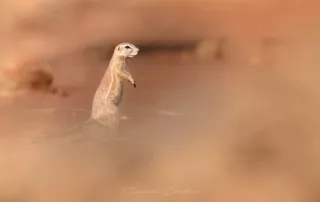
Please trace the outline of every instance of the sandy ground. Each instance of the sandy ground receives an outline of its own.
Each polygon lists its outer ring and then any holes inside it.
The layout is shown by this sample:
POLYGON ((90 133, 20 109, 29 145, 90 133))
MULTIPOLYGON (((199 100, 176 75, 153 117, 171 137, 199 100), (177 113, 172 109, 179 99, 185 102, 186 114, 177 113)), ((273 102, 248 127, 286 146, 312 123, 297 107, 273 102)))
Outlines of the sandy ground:
MULTIPOLYGON (((225 201, 235 200, 244 201, 316 201, 318 197, 318 133, 317 107, 319 91, 315 86, 319 81, 312 80, 312 74, 288 74, 287 70, 275 71, 261 66, 246 68, 232 68, 226 63, 193 63, 189 61, 175 62, 171 59, 175 53, 143 54, 130 62, 129 68, 137 81, 137 89, 127 84, 121 112, 130 119, 122 121, 122 132, 129 139, 112 142, 106 142, 94 136, 79 142, 69 141, 42 140, 40 137, 48 134, 54 136, 82 122, 88 117, 93 93, 106 66, 100 62, 82 61, 69 61, 69 57, 55 62, 56 83, 70 92, 70 97, 60 97, 53 95, 33 94, 12 99, 7 98, 2 101, 1 125, 3 137, 1 141, 1 195, 4 201, 103 201, 107 200, 128 201, 187 201, 210 200, 225 201), (76 71, 80 76, 75 80, 70 80, 76 71), (74 68, 65 69, 61 64, 67 64, 74 68), (153 64, 153 60, 158 60, 158 64, 153 64)), ((176 52, 175 57, 182 56, 176 52)))
MULTIPOLYGON (((117 141, 109 142, 94 136, 81 141, 41 138, 48 135, 52 137, 84 121, 90 113, 92 97, 108 62, 100 53, 69 50, 67 54, 55 54, 50 61, 55 75, 55 84, 69 92, 71 96, 67 97, 36 93, 1 99, 0 182, 0 201, 34 202, 123 201, 275 201, 302 202, 319 201, 320 176, 319 171, 319 110, 318 105, 320 97, 318 73, 319 31, 317 27, 319 20, 316 3, 311 2, 291 4, 285 1, 269 4, 261 1, 260 3, 243 3, 217 4, 214 21, 220 30, 218 34, 211 29, 212 36, 222 34, 226 37, 225 56, 224 61, 199 61, 188 52, 180 53, 161 51, 143 53, 129 62, 129 69, 137 82, 137 89, 126 83, 121 113, 129 118, 122 121, 121 132, 126 138, 117 141)), ((93 35, 79 36, 69 43, 81 44, 79 38, 89 43, 93 35)), ((208 32, 209 19, 198 25, 208 32)), ((147 41, 162 36, 146 32, 150 37, 147 41)), ((73 32, 60 33, 60 39, 73 32)), ((43 54, 61 51, 57 48, 43 54)), ((173 6, 168 15, 174 15, 173 6)), ((211 13, 210 8, 203 16, 211 13)))

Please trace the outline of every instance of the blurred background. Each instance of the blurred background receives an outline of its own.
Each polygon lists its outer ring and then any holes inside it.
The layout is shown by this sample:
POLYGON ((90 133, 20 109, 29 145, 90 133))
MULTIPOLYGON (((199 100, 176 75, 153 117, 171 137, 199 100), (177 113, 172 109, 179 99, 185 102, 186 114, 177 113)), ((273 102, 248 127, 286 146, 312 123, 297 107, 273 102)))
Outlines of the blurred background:
POLYGON ((0 201, 28 202, 129 201, 231 201, 320 202, 320 121, 318 104, 320 100, 319 77, 320 27, 319 2, 311 0, 192 0, 108 0, 39 0, 17 1, 1 0, 0 5, 0 93, 0 131, 0 201), (94 93, 106 69, 114 47, 121 42, 131 42, 140 48, 139 55, 128 62, 128 68, 137 82, 137 89, 126 83, 124 97, 121 107, 121 134, 130 137, 128 141, 104 144, 92 135, 92 141, 53 143, 49 141, 34 143, 39 138, 53 136, 81 123, 89 117, 94 93), (56 94, 50 92, 53 87, 58 89, 56 94))

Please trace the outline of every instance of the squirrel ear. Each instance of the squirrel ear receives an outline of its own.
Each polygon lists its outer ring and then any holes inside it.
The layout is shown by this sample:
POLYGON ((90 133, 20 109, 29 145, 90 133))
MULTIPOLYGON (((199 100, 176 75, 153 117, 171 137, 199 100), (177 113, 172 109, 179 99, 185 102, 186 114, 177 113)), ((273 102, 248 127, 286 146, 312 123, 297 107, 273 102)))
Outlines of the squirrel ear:
POLYGON ((117 49, 118 49, 119 52, 120 50, 120 46, 119 45, 117 49))

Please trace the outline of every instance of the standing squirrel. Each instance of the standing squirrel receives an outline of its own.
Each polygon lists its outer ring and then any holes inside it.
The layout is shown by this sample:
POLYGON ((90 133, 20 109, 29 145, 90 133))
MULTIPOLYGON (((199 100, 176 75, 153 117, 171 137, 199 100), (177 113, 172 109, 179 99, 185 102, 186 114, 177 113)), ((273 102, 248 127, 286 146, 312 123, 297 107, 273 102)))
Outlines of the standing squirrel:
MULTIPOLYGON (((123 95, 124 81, 127 80, 136 88, 136 84, 133 78, 126 68, 126 61, 128 58, 132 58, 138 54, 139 49, 135 45, 128 43, 120 43, 114 50, 114 52, 103 78, 94 96, 92 106, 92 112, 90 118, 78 125, 60 134, 52 136, 51 137, 66 141, 75 140, 86 140, 87 138, 92 139, 94 137, 107 138, 117 133, 118 126, 120 121, 119 108, 123 95)), ((47 140, 49 136, 44 136, 45 140, 47 140)), ((39 140, 35 140, 37 143, 39 140)))
POLYGON ((124 87, 124 80, 128 80, 136 88, 136 84, 131 74, 127 71, 126 66, 126 61, 128 58, 132 58, 138 54, 139 49, 134 45, 130 43, 122 43, 117 45, 115 49, 112 57, 110 61, 109 65, 99 86, 95 94, 93 101, 92 107, 92 111, 90 119, 98 122, 110 128, 115 128, 118 126, 120 118, 118 108, 122 100, 123 93, 124 87))

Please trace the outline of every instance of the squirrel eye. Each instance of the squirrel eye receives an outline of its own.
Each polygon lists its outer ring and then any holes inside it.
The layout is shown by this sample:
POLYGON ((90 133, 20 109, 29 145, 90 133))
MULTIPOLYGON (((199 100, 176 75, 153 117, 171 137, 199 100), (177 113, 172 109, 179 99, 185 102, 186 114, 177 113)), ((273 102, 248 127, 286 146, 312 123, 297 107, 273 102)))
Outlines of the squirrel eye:
POLYGON ((124 47, 127 49, 131 49, 131 47, 127 45, 127 46, 124 47))

